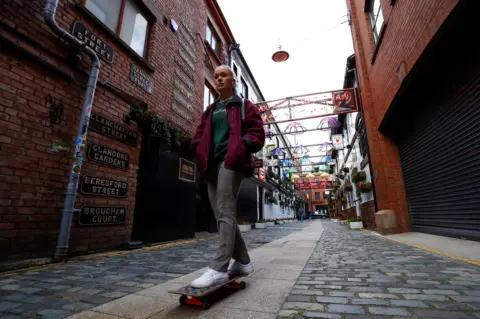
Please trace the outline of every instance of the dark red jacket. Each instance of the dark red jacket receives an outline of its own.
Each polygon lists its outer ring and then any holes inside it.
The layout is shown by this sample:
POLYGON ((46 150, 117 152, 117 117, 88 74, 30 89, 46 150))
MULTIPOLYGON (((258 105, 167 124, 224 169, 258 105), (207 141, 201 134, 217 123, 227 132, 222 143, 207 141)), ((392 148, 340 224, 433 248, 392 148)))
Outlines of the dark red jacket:
MULTIPOLYGON (((229 141, 227 151, 225 158, 225 168, 243 173, 247 177, 252 177, 254 170, 253 159, 251 154, 260 151, 263 147, 265 140, 265 133, 263 125, 263 121, 257 108, 251 101, 245 99, 245 117, 242 124, 241 111, 241 98, 235 95, 227 105, 227 119, 229 126, 229 141)), ((212 152, 212 146, 213 142, 212 135, 212 113, 215 103, 209 105, 203 114, 192 143, 196 148, 196 155, 197 163, 201 172, 205 173, 208 167, 208 162, 212 152)))

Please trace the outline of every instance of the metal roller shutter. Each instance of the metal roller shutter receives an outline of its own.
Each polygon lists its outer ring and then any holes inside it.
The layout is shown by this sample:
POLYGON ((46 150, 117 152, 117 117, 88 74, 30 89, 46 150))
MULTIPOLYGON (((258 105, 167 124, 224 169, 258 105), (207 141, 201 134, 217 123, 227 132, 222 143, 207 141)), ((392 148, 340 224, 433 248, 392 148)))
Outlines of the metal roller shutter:
MULTIPOLYGON (((411 218, 412 231, 417 231, 480 241, 480 83, 480 74, 471 78, 468 84, 456 91, 448 97, 443 97, 441 102, 434 102, 430 105, 421 104, 429 100, 421 98, 418 106, 429 110, 422 113, 422 121, 416 121, 398 143, 404 178, 406 194, 411 218)), ((435 90, 427 90, 431 94, 435 94, 435 90)), ((448 75, 443 79, 448 82, 448 75)), ((426 94, 425 90, 419 94, 426 94)))

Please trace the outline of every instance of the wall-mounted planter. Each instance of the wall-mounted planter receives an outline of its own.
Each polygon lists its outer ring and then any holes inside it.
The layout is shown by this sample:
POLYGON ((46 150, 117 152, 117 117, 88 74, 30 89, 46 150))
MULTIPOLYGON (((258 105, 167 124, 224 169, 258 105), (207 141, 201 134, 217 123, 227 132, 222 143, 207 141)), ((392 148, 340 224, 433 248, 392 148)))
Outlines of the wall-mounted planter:
POLYGON ((361 222, 350 222, 349 225, 350 229, 363 229, 363 222, 359 221, 361 222))
POLYGON ((258 229, 265 229, 267 227, 266 223, 255 223, 255 228, 258 229))
POLYGON ((241 232, 247 232, 251 231, 251 225, 239 225, 239 228, 241 232))

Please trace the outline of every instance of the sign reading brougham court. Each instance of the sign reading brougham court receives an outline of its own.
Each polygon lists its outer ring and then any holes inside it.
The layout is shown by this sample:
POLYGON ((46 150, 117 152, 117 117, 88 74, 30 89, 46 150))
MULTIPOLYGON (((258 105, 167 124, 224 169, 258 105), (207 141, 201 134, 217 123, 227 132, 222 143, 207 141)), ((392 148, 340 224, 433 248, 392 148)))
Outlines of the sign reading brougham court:
POLYGON ((128 210, 126 206, 112 206, 90 205, 82 206, 78 216, 78 221, 79 225, 84 226, 111 225, 117 225, 125 223, 128 210))

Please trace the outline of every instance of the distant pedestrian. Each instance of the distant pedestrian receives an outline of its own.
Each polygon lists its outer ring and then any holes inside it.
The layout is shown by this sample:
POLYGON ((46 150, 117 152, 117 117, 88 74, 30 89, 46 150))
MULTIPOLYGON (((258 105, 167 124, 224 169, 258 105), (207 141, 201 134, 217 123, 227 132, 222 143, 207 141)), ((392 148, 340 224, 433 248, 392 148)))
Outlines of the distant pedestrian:
POLYGON ((192 287, 203 288, 221 284, 227 282, 232 275, 248 275, 254 271, 245 243, 236 221, 236 198, 243 178, 253 176, 254 168, 252 154, 258 152, 263 148, 265 140, 265 133, 262 119, 258 110, 252 102, 245 100, 234 94, 236 80, 230 67, 223 65, 216 68, 214 75, 216 87, 219 97, 213 104, 209 105, 203 114, 192 143, 194 147, 198 165, 207 182, 209 200, 216 218, 219 235, 219 245, 216 255, 209 268, 203 275, 191 283, 192 287), (236 261, 229 266, 231 258, 236 261))
POLYGON ((302 223, 303 223, 303 222, 305 218, 305 209, 302 207, 300 207, 298 213, 299 216, 302 223))

